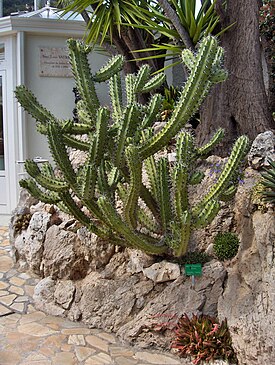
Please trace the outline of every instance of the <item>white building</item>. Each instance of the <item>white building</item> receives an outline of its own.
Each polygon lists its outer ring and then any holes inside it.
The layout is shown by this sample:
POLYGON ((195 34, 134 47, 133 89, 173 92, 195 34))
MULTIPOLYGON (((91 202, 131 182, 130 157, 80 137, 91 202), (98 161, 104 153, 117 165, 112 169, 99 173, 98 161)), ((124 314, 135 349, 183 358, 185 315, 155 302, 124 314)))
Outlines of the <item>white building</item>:
MULTIPOLYGON (((14 16, 0 18, 0 218, 10 214, 17 204, 19 188, 18 182, 24 170, 22 162, 28 158, 34 158, 38 156, 48 159, 49 155, 46 139, 36 132, 35 123, 30 116, 26 114, 18 104, 14 96, 15 86, 25 84, 36 96, 41 103, 48 108, 58 117, 66 118, 71 117, 74 106, 74 95, 72 91, 74 84, 72 77, 68 73, 68 68, 65 50, 66 40, 71 37, 82 38, 85 30, 85 24, 81 17, 65 19, 60 17, 54 8, 47 6, 39 10, 29 13, 25 13, 14 16)), ((106 60, 104 56, 96 54, 91 57, 92 70, 97 70, 106 60)), ((105 92, 103 88, 100 92, 104 101, 105 92)))

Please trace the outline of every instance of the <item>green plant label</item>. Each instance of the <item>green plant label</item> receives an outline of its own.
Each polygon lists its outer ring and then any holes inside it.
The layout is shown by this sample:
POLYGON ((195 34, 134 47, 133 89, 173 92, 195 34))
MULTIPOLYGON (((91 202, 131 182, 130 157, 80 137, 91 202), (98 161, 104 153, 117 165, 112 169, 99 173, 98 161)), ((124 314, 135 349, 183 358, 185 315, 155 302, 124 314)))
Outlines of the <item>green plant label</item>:
POLYGON ((185 264, 185 274, 188 276, 201 276, 202 274, 202 264, 198 263, 199 264, 185 264))

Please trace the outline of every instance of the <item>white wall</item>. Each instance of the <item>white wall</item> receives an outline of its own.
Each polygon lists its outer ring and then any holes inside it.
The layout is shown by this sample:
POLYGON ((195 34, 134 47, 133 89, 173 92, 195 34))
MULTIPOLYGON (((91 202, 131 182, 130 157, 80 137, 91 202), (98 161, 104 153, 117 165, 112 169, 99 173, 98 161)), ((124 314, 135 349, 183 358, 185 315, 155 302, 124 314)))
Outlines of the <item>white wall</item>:
MULTIPOLYGON (((41 104, 50 110, 53 114, 59 118, 72 118, 72 111, 74 107, 74 95, 72 91, 74 84, 73 78, 53 77, 43 77, 39 76, 40 58, 40 48, 47 47, 66 47, 66 37, 35 35, 28 34, 25 40, 25 84, 35 95, 41 104)), ((46 137, 39 134, 36 130, 34 120, 29 116, 27 116, 26 128, 27 136, 27 154, 28 158, 33 158, 37 156, 50 159, 50 155, 48 149, 46 137)), ((96 71, 107 61, 107 57, 94 53, 91 57, 91 65, 92 73, 96 71)), ((98 92, 102 103, 108 104, 109 100, 106 85, 100 84, 98 88, 98 92)))

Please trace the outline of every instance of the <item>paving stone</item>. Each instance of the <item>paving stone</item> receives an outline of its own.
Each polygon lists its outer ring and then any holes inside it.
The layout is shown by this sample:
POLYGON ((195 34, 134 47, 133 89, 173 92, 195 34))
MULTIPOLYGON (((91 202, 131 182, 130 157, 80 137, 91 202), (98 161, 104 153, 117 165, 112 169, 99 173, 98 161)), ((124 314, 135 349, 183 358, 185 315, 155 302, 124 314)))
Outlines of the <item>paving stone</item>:
POLYGON ((29 323, 21 325, 18 326, 18 331, 21 333, 30 334, 33 336, 42 337, 47 336, 58 333, 58 332, 51 329, 41 324, 34 322, 30 323, 29 323))
POLYGON ((19 364, 21 365, 51 365, 51 361, 47 359, 44 355, 35 353, 28 356, 24 361, 19 364))
POLYGON ((89 335, 85 337, 87 338, 86 339, 87 343, 91 345, 91 346, 99 349, 106 352, 108 351, 108 343, 105 341, 93 335, 89 335))
POLYGON ((77 358, 79 362, 86 360, 87 358, 96 352, 97 351, 88 347, 77 346, 75 349, 75 353, 77 358))
POLYGON ((136 358, 136 359, 149 362, 150 364, 165 365, 180 365, 180 361, 177 360, 165 355, 155 353, 145 352, 136 352, 134 358, 136 358))
POLYGON ((0 290, 6 289, 9 285, 9 284, 2 281, 0 283, 0 290))
POLYGON ((28 296, 20 296, 16 298, 15 301, 16 302, 29 302, 29 300, 30 300, 28 296))
POLYGON ((10 306, 13 302, 15 298, 16 298, 18 297, 14 294, 10 294, 10 295, 0 297, 0 303, 4 304, 8 306, 10 306))
POLYGON ((57 353, 52 359, 52 364, 61 365, 76 365, 77 363, 73 353, 65 352, 59 352, 61 353, 57 353))
POLYGON ((132 357, 134 354, 134 352, 128 348, 127 348, 120 346, 110 346, 109 349, 111 356, 114 357, 120 356, 121 357, 132 357))
POLYGON ((17 277, 13 277, 10 279, 10 283, 17 286, 21 286, 24 285, 25 281, 24 279, 17 277))
POLYGON ((90 356, 88 360, 86 360, 85 365, 110 365, 114 364, 114 363, 109 355, 106 354, 101 352, 102 353, 95 354, 97 355, 90 356))
POLYGON ((20 312, 24 312, 25 308, 25 304, 23 303, 15 303, 13 304, 9 307, 15 310, 20 312))
POLYGON ((9 291, 5 290, 0 290, 0 298, 2 296, 6 296, 10 294, 9 291))
POLYGON ((9 289, 9 292, 14 293, 18 295, 24 295, 24 289, 19 287, 15 286, 12 285, 9 289))
POLYGON ((27 314, 23 317, 22 318, 20 322, 21 324, 25 324, 33 322, 40 322, 46 316, 45 314, 41 312, 35 311, 35 312, 28 314, 27 314))
POLYGON ((74 346, 72 346, 68 344, 62 344, 60 348, 61 350, 62 351, 67 352, 71 352, 73 347, 74 346))
POLYGON ((10 270, 13 266, 13 261, 10 257, 6 256, 1 256, 0 259, 0 272, 3 272, 4 273, 10 270))
POLYGON ((68 344, 74 345, 83 346, 86 344, 85 341, 84 336, 82 335, 70 335, 68 339, 68 344))
POLYGON ((109 342, 110 343, 116 344, 115 343, 117 342, 115 336, 109 333, 104 332, 100 332, 99 331, 98 336, 101 338, 109 342))
POLYGON ((71 335, 76 334, 87 335, 91 333, 91 330, 87 328, 79 327, 80 328, 65 329, 61 329, 62 334, 71 335))
POLYGON ((8 308, 0 304, 0 316, 7 315, 5 314, 13 313, 11 312, 13 311, 8 308))
POLYGON ((118 357, 114 359, 115 363, 115 364, 120 365, 133 365, 137 364, 137 360, 125 357, 118 357))
POLYGON ((1 365, 14 365, 18 363, 21 359, 21 357, 19 353, 15 351, 5 351, 7 350, 1 351, 0 349, 0 353, 1 365))

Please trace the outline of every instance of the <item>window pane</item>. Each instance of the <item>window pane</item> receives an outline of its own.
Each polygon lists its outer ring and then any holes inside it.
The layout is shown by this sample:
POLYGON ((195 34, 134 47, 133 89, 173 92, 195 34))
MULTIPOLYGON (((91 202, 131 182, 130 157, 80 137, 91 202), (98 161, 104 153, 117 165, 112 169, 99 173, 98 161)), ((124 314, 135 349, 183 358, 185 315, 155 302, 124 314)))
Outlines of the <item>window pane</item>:
POLYGON ((0 76, 0 170, 4 170, 5 169, 4 160, 4 140, 3 123, 3 100, 2 93, 2 76, 0 76))

